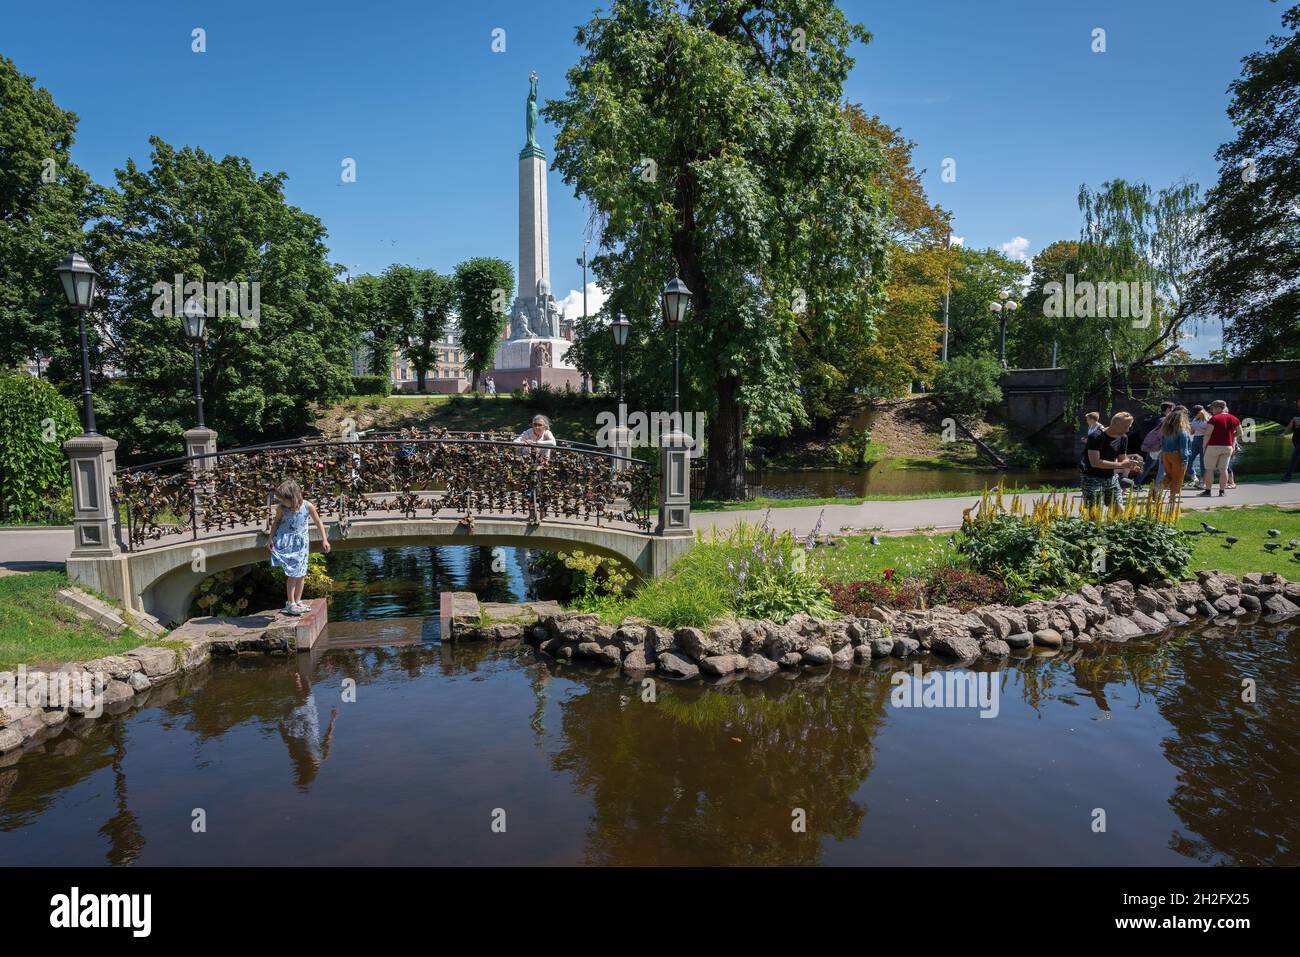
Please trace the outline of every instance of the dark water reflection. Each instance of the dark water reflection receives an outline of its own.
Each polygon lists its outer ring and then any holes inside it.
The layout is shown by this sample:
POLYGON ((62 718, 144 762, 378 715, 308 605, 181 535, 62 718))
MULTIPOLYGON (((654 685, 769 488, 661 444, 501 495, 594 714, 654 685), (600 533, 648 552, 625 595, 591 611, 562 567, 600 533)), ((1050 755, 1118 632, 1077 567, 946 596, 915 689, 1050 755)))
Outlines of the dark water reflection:
POLYGON ((1300 641, 1291 627, 1205 628, 1162 643, 1017 659, 995 675, 1001 692, 999 716, 983 720, 972 710, 895 708, 887 669, 711 686, 658 683, 656 702, 644 701, 641 683, 606 672, 540 662, 528 647, 431 644, 428 623, 412 618, 344 626, 340 641, 363 641, 366 627, 382 629, 391 647, 336 649, 294 660, 251 658, 222 661, 179 685, 156 690, 140 711, 76 727, 0 771, 0 858, 7 864, 561 863, 634 864, 1300 864, 1300 641), (1258 702, 1240 701, 1245 677, 1258 681, 1258 702), (206 812, 206 834, 190 829, 196 808, 206 812), (1107 812, 1105 834, 1090 827, 1097 807, 1107 812), (506 833, 491 830, 497 808, 505 812, 506 833), (791 829, 796 808, 806 816, 806 833, 791 829))

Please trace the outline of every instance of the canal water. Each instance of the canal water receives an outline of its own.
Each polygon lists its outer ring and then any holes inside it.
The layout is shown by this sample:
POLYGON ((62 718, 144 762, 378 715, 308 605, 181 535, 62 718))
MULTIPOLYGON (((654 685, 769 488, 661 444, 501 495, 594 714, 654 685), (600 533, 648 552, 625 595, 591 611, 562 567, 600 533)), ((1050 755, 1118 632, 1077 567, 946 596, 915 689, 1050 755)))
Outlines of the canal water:
POLYGON ((349 584, 333 601, 329 650, 292 659, 244 658, 224 661, 158 692, 143 709, 66 732, 39 751, 0 767, 0 860, 9 865, 92 864, 955 864, 1300 864, 1300 637, 1294 625, 1191 628, 1168 640, 1019 657, 989 675, 997 694, 994 718, 971 708, 896 707, 890 666, 720 685, 657 683, 652 701, 640 681, 594 668, 545 662, 524 644, 442 646, 432 611, 439 588, 471 586, 502 598, 524 597, 530 587, 525 556, 508 549, 390 549, 331 556, 331 573, 349 584), (1243 680, 1255 683, 1256 701, 1243 702, 1243 680))
MULTIPOLYGON (((1007 488, 1072 487, 1078 484, 1079 476, 1076 468, 998 470, 993 468, 936 468, 932 465, 908 467, 889 460, 862 469, 852 470, 820 469, 816 470, 764 469, 761 495, 773 498, 897 496, 943 493, 978 492, 1001 483, 1007 488)), ((1257 475, 1277 475, 1285 471, 1293 449, 1290 439, 1279 434, 1258 435, 1254 442, 1246 445, 1234 465, 1235 474, 1246 478, 1257 475)))

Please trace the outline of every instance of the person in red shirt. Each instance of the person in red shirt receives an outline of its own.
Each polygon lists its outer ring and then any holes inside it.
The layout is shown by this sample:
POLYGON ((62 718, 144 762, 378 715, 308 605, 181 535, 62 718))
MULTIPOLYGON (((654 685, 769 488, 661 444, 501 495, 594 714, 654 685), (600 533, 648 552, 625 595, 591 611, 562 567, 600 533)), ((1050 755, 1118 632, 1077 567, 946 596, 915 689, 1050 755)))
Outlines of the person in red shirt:
POLYGON ((1228 412, 1226 403, 1220 399, 1210 404, 1211 413, 1205 438, 1204 454, 1206 483, 1204 491, 1200 493, 1201 498, 1211 496, 1215 472, 1219 472, 1219 495, 1224 496, 1230 480, 1229 465, 1234 448, 1242 433, 1240 420, 1228 412))

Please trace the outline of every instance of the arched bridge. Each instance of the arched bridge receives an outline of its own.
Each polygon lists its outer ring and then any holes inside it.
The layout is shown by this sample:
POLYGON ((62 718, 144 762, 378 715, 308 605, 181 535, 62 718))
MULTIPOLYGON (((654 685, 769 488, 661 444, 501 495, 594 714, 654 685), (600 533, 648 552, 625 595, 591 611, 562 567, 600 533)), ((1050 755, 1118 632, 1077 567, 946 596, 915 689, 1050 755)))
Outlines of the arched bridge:
POLYGON ((213 573, 268 560, 267 537, 274 488, 287 477, 297 479, 320 513, 333 549, 366 548, 416 544, 519 546, 553 550, 580 549, 617 559, 642 580, 662 574, 691 543, 687 444, 662 446, 658 466, 630 457, 626 448, 610 451, 582 445, 534 446, 482 434, 406 432, 341 440, 300 441, 218 451, 205 429, 187 456, 135 468, 115 469, 112 439, 84 435, 66 443, 74 474, 75 544, 67 566, 71 578, 171 624, 185 619, 198 583, 213 573))
MULTIPOLYGON (((1131 396, 1118 386, 1109 405, 1101 410, 1097 401, 1088 402, 1084 411, 1095 409, 1107 417, 1117 411, 1129 411, 1139 423, 1164 399, 1189 406, 1222 398, 1239 418, 1285 422, 1296 414, 1295 398, 1300 397, 1300 361, 1284 361, 1226 364, 1220 363, 1185 363, 1159 367, 1164 376, 1155 384, 1140 376, 1131 383, 1131 396)), ((1009 370, 1002 375, 1003 410, 1006 420, 1044 444, 1057 446, 1064 462, 1077 458, 1082 412, 1077 422, 1064 415, 1069 393, 1069 370, 1064 368, 1009 370)))

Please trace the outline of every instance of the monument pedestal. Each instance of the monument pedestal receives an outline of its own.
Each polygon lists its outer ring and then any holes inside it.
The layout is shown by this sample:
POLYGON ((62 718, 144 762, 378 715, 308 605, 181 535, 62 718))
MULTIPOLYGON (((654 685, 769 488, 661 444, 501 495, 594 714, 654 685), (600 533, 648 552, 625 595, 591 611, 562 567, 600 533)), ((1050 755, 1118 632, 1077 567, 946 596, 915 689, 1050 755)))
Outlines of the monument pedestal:
POLYGON ((508 392, 528 384, 546 385, 553 389, 563 390, 566 385, 576 391, 581 389, 581 373, 567 363, 566 356, 571 343, 565 339, 557 337, 532 337, 510 340, 500 344, 494 367, 488 374, 493 378, 498 392, 508 392))

